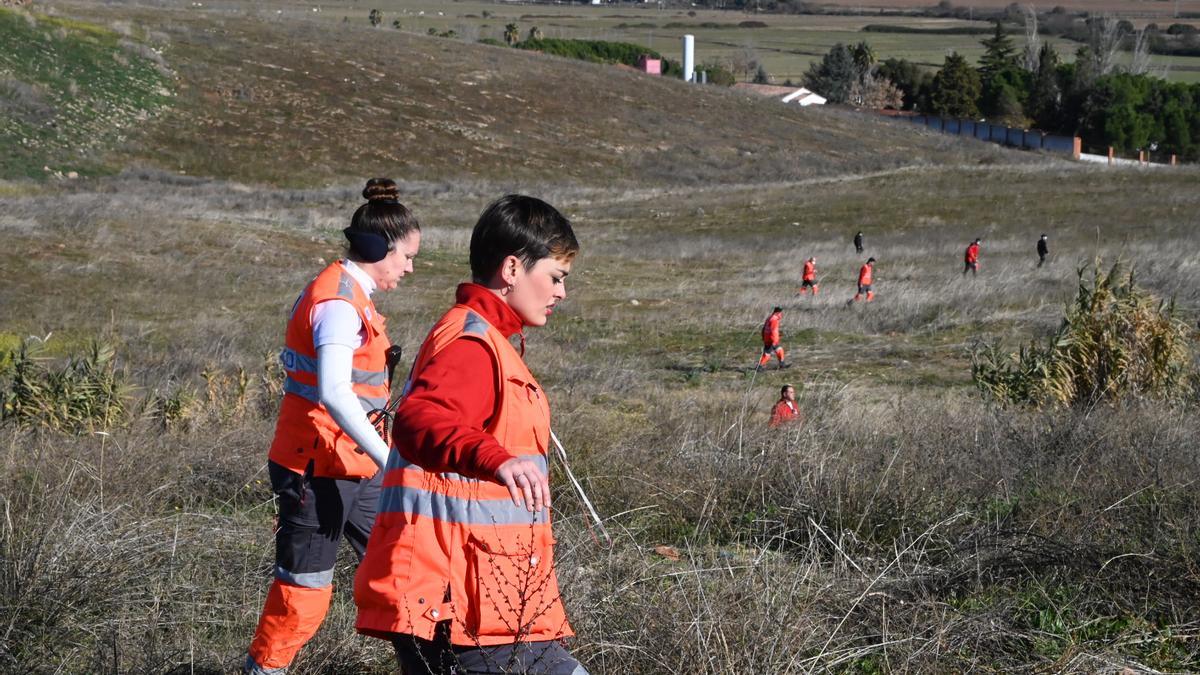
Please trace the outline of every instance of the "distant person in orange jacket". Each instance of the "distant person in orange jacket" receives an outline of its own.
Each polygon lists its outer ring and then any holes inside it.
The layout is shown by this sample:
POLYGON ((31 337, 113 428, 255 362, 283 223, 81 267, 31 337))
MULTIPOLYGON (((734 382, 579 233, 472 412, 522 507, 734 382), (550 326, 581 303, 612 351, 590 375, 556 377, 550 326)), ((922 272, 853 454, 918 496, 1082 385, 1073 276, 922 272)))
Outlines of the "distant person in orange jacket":
POLYGON ((795 401, 795 388, 789 384, 784 384, 781 389, 781 396, 772 409, 769 425, 770 428, 778 428, 782 426, 803 423, 803 417, 795 401))
POLYGON ((780 343, 781 338, 780 325, 783 308, 776 306, 764 323, 762 329, 763 351, 758 364, 759 370, 768 363, 773 354, 778 360, 780 369, 791 367, 785 361, 785 353, 780 343))
POLYGON ((874 257, 870 257, 860 269, 858 277, 858 291, 851 300, 847 301, 847 306, 857 301, 865 294, 866 302, 872 302, 874 298, 873 285, 873 267, 876 260, 874 257))
POLYGON ((981 241, 978 237, 967 248, 964 257, 964 265, 963 276, 965 276, 969 270, 973 274, 977 274, 979 265, 978 261, 981 241))
POLYGON ((811 287, 814 298, 819 291, 819 286, 817 282, 816 276, 815 257, 810 257, 804 264, 802 276, 802 284, 798 291, 799 294, 806 294, 811 287))

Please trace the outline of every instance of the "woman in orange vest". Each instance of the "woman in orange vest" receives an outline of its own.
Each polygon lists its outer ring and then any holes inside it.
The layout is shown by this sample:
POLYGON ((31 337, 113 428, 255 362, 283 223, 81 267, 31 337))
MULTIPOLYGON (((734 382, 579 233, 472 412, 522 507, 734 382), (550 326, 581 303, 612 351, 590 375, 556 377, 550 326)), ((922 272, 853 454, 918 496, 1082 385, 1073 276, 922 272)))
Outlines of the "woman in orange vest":
POLYGON ((525 326, 543 326, 565 294, 565 280, 579 247, 568 220, 547 203, 529 196, 509 195, 488 206, 475 226, 470 243, 472 282, 458 285, 455 304, 433 327, 417 355, 393 428, 393 448, 386 468, 378 518, 355 582, 358 632, 391 641, 404 674, 533 673, 540 675, 586 675, 586 671, 563 647, 560 639, 572 635, 557 585, 551 527, 547 451, 550 444, 550 413, 546 393, 523 362, 525 326))
POLYGON ((804 262, 802 277, 802 284, 798 291, 801 294, 806 294, 811 287, 814 298, 819 293, 819 286, 816 278, 815 257, 811 257, 804 262))
POLYGON ((858 277, 858 292, 845 304, 849 305, 859 300, 861 296, 865 295, 867 303, 874 300, 873 283, 873 266, 875 262, 875 258, 871 256, 860 269, 858 277))
POLYGON ((367 202, 357 209, 344 233, 349 243, 347 257, 328 266, 307 285, 292 308, 280 357, 286 372, 285 392, 267 465, 279 508, 274 577, 242 671, 253 675, 285 673, 298 651, 317 631, 329 607, 339 539, 344 535, 361 559, 375 516, 382 468, 390 448, 368 418, 367 411, 385 407, 389 397, 387 352, 390 346, 383 319, 370 298, 375 291, 391 291, 409 271, 420 244, 420 225, 407 207, 399 202, 397 185, 389 179, 371 179, 362 193, 367 202))

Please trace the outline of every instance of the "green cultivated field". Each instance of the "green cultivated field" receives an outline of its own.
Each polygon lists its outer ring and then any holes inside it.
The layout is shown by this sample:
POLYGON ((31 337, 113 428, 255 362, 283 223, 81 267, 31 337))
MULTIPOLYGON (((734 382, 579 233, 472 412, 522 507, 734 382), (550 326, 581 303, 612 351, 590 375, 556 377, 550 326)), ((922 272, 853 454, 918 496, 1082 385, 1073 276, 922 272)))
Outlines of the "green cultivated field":
MULTIPOLYGON (((967 26, 988 27, 989 23, 915 17, 882 16, 870 13, 859 16, 776 15, 700 10, 693 16, 682 10, 645 9, 634 6, 600 6, 507 5, 487 2, 457 2, 380 0, 367 7, 357 3, 320 4, 321 12, 311 12, 313 4, 289 2, 262 2, 262 13, 330 22, 349 20, 366 23, 369 8, 380 8, 384 15, 380 30, 392 30, 393 21, 400 21, 402 30, 424 34, 431 28, 441 32, 454 29, 461 39, 502 38, 506 24, 517 22, 523 38, 534 25, 548 37, 612 40, 643 44, 673 58, 679 58, 683 34, 695 34, 697 64, 715 60, 727 65, 745 62, 748 55, 761 61, 779 84, 789 79, 798 84, 807 67, 839 42, 850 44, 866 39, 873 47, 879 59, 903 58, 935 68, 940 67, 947 52, 953 50, 975 62, 982 53, 979 43, 984 36, 863 33, 860 29, 869 23, 932 28, 967 26), (738 26, 747 21, 765 23, 765 27, 749 28, 738 26)), ((1192 82, 1200 80, 1200 57, 1154 56, 1153 67, 1165 70, 1169 80, 1192 82)), ((1068 62, 1080 44, 1055 38, 1050 41, 1068 62)), ((738 79, 749 80, 754 74, 749 72, 738 79)), ((1164 26, 1173 20, 1161 19, 1159 23, 1164 26)))
MULTIPOLYGON (((1037 411, 985 401, 970 382, 970 351, 984 340, 1012 349, 1055 330, 1079 283, 1076 270, 1097 258, 1134 264, 1139 285, 1175 302, 1189 327, 1200 319, 1200 174, 1196 169, 1110 170, 929 133, 839 110, 795 110, 728 92, 639 76, 606 67, 370 26, 306 4, 64 4, 76 32, 126 26, 133 42, 147 45, 151 25, 177 95, 96 160, 106 176, 32 181, 15 171, 0 181, 0 232, 9 254, 0 276, 0 624, 0 672, 235 672, 269 586, 273 508, 263 463, 281 387, 275 355, 295 292, 341 249, 341 233, 366 176, 393 175, 424 228, 415 273, 378 301, 394 340, 412 355, 465 273, 470 226, 489 200, 512 190, 542 196, 571 217, 583 246, 564 303, 547 328, 529 332, 528 359, 552 398, 556 429, 616 543, 599 547, 557 465, 554 480, 559 577, 577 638, 570 645, 593 673, 1186 672, 1200 671, 1198 421, 1196 395, 1037 411), (761 322, 775 303, 784 306, 784 345, 795 368, 754 373, 761 322), (859 262, 849 239, 860 228, 878 262, 875 303, 846 308, 859 262), (769 433, 766 413, 784 382, 797 385, 806 425, 769 433), (796 298, 801 262, 817 256, 822 295, 796 298), (984 239, 980 276, 961 277, 962 248, 976 235, 984 239), (1052 259, 1037 270, 1033 243, 1049 232, 1052 259), (654 552, 671 545, 679 560, 654 552)), ((353 634, 352 556, 339 562, 332 612, 293 673, 394 673, 390 647, 353 634)), ((520 13, 582 13, 582 9, 439 2, 442 11, 520 13)))

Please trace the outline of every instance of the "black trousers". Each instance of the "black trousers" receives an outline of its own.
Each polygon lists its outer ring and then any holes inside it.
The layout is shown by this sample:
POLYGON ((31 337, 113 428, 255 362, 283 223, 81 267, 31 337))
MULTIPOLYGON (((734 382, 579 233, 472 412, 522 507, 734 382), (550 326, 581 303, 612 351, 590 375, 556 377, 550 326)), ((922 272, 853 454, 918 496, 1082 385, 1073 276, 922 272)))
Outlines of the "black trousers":
POLYGON ((401 670, 405 675, 589 675, 582 665, 557 641, 523 642, 487 647, 468 647, 453 645, 449 641, 450 621, 437 623, 434 640, 430 641, 410 635, 396 634, 392 642, 401 670))
POLYGON ((383 471, 377 472, 371 479, 339 479, 302 475, 269 461, 268 468, 273 490, 278 497, 279 523, 276 535, 276 577, 287 583, 313 588, 325 587, 331 583, 340 539, 344 536, 361 561, 375 519, 383 471))

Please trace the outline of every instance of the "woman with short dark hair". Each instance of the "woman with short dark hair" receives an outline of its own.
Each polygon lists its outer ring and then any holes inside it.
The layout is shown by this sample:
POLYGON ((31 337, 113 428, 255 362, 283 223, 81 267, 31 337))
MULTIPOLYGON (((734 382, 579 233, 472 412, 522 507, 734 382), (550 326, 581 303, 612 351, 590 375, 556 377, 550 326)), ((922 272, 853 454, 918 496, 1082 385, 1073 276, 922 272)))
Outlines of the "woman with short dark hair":
POLYGON ((542 675, 582 675, 587 672, 562 646, 561 639, 571 635, 554 573, 547 452, 550 442, 550 412, 546 394, 523 362, 523 327, 544 325, 566 293, 565 280, 579 247, 568 220, 545 201, 512 194, 489 205, 476 224, 469 247, 473 282, 458 286, 455 305, 435 324, 418 353, 393 429, 393 448, 387 467, 376 526, 356 578, 357 630, 390 641, 405 674, 528 673, 542 675), (520 352, 509 340, 519 336, 520 352))

